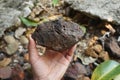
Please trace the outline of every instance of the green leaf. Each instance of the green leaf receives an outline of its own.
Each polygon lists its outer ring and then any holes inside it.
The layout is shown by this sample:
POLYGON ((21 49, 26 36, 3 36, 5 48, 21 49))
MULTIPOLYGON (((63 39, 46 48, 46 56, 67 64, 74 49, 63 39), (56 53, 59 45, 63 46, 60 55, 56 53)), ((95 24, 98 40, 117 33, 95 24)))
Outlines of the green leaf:
POLYGON ((23 23, 24 24, 28 27, 37 26, 39 24, 35 22, 28 19, 24 17, 20 17, 20 18, 23 23))
POLYGON ((86 31, 86 27, 85 26, 81 26, 80 24, 80 27, 84 33, 85 35, 86 31))
POLYGON ((106 61, 102 63, 97 67, 93 73, 92 78, 91 80, 113 80, 116 76, 120 74, 120 64, 118 62, 111 60, 107 61, 106 61))
POLYGON ((116 76, 113 80, 120 80, 120 74, 116 76))
POLYGON ((55 6, 58 4, 59 0, 52 0, 52 4, 55 6))

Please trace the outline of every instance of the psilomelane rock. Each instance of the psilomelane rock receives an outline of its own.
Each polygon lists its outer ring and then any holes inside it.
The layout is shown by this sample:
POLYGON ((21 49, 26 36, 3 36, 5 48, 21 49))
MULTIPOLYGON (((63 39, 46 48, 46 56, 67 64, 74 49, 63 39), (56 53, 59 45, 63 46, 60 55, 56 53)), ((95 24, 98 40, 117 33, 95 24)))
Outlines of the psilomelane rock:
POLYGON ((36 42, 37 44, 45 47, 49 49, 61 52, 65 50, 70 48, 78 42, 84 34, 83 30, 81 28, 79 24, 78 26, 78 24, 71 21, 66 21, 63 19, 57 19, 57 20, 45 22, 39 25, 35 31, 32 35, 32 37, 36 42))
POLYGON ((111 21, 111 19, 113 23, 115 23, 120 24, 120 0, 65 0, 66 4, 67 3, 71 5, 69 6, 75 10, 79 11, 85 14, 86 14, 91 17, 96 17, 96 16, 104 20, 111 21))

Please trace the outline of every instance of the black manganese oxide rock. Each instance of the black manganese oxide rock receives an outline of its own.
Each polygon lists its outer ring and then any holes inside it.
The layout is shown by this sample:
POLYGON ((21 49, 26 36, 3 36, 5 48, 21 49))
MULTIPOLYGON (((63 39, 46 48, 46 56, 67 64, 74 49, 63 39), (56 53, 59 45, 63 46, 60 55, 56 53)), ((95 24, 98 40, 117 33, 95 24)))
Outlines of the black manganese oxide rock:
POLYGON ((65 50, 70 48, 78 42, 84 34, 84 33, 79 24, 75 23, 71 21, 67 21, 63 19, 59 19, 57 20, 45 22, 39 25, 32 35, 32 37, 36 42, 37 44, 45 47, 49 49, 61 52, 65 50))

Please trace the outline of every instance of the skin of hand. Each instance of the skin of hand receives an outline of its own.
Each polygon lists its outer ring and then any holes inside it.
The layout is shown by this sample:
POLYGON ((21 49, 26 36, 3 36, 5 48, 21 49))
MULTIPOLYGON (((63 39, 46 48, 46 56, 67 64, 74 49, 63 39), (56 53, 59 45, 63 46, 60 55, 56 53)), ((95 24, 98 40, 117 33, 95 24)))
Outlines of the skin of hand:
POLYGON ((61 80, 69 65, 71 60, 72 60, 72 58, 74 51, 76 47, 76 45, 71 48, 70 49, 63 52, 62 53, 51 50, 47 50, 43 56, 38 55, 38 50, 37 52, 35 41, 31 38, 33 37, 29 36, 29 46, 28 44, 29 55, 30 61, 34 75, 34 80, 61 80))

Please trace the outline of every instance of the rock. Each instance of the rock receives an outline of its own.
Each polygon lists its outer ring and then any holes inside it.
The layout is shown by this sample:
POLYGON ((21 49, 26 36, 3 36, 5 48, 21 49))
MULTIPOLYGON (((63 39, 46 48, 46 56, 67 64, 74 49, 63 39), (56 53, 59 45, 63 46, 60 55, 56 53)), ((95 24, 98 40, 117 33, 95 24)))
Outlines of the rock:
POLYGON ((19 18, 16 16, 18 16, 22 13, 20 11, 10 8, 1 8, 0 6, 0 37, 1 37, 6 29, 14 25, 18 25, 15 23, 19 23, 17 22, 19 18))
POLYGON ((11 44, 15 42, 15 38, 14 37, 10 35, 6 35, 5 37, 4 35, 4 40, 5 40, 7 44, 11 44))
POLYGON ((4 52, 0 51, 0 61, 2 61, 6 56, 4 52))
POLYGON ((24 55, 24 61, 29 62, 30 61, 29 56, 29 54, 27 53, 25 54, 24 55))
POLYGON ((70 4, 70 6, 74 9, 83 13, 91 17, 96 17, 96 16, 104 20, 110 21, 111 23, 111 21, 116 23, 120 24, 120 8, 119 10, 120 4, 119 6, 120 2, 119 0, 65 0, 66 3, 70 4))
POLYGON ((19 46, 19 44, 17 40, 15 40, 15 38, 11 35, 6 35, 4 38, 5 42, 6 40, 7 46, 5 48, 7 54, 10 55, 14 54, 17 50, 19 46))
POLYGON ((12 62, 11 58, 5 58, 1 61, 0 62, 0 68, 7 66, 9 63, 10 65, 11 60, 12 62))
POLYGON ((3 67, 5 68, 0 68, 0 78, 2 79, 6 79, 11 77, 12 69, 9 67, 3 67))
POLYGON ((21 66, 19 65, 15 65, 17 66, 13 67, 12 71, 11 80, 24 80, 25 76, 25 74, 21 66))
POLYGON ((65 74, 65 78, 67 78, 64 80, 76 80, 81 76, 79 75, 83 75, 87 74, 87 72, 85 68, 81 63, 77 62, 73 65, 72 65, 69 67, 68 68, 65 74))
POLYGON ((15 36, 18 40, 19 38, 26 30, 25 28, 19 27, 15 32, 15 36))
MULTIPOLYGON (((22 16, 28 16, 30 13, 30 9, 27 9, 34 3, 32 2, 32 4, 30 4, 31 2, 30 3, 31 0, 19 0, 20 1, 14 0, 1 0, 0 3, 0 38, 4 33, 4 31, 8 28, 16 25, 20 25, 21 23, 19 17, 22 16)), ((34 1, 36 0, 32 0, 33 1, 34 1)))
POLYGON ((63 51, 71 47, 77 43, 81 38, 84 34, 84 33, 78 24, 71 21, 66 21, 62 19, 57 19, 59 20, 49 21, 44 23, 38 26, 34 33, 32 35, 33 38, 37 43, 38 44, 42 46, 45 46, 46 48, 58 51, 63 51))
POLYGON ((105 41, 105 45, 104 46, 106 51, 109 53, 110 57, 119 58, 120 58, 120 48, 117 41, 114 37, 109 37, 111 38, 107 38, 105 41))
POLYGON ((26 45, 27 45, 29 41, 28 40, 25 36, 21 36, 20 39, 21 44, 26 45))
POLYGON ((8 55, 13 55, 18 49, 19 44, 18 41, 13 42, 15 43, 8 44, 5 48, 6 51, 8 55))
POLYGON ((26 17, 31 13, 31 9, 29 7, 25 7, 23 10, 23 14, 24 16, 22 17, 26 17))
POLYGON ((31 64, 27 63, 25 63, 23 67, 24 70, 29 69, 31 68, 31 64))

